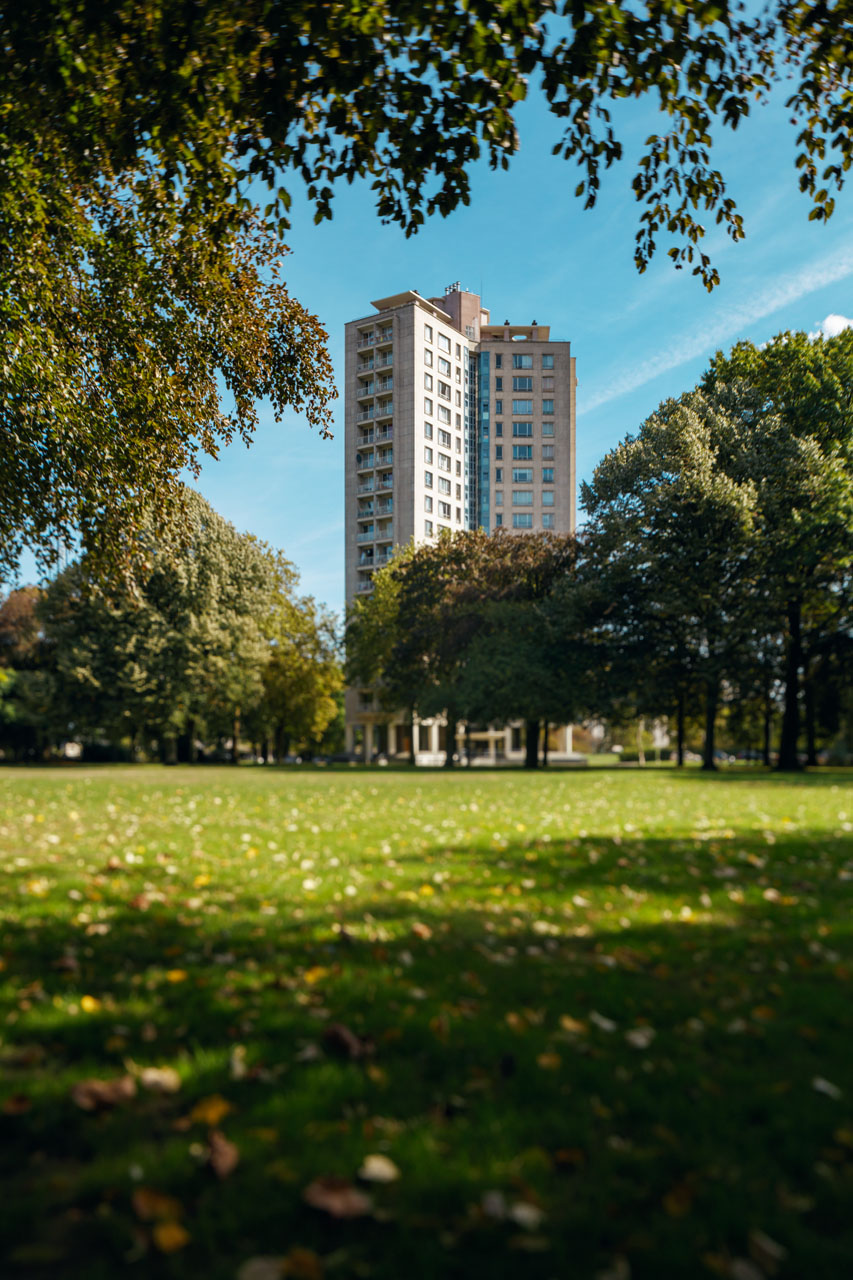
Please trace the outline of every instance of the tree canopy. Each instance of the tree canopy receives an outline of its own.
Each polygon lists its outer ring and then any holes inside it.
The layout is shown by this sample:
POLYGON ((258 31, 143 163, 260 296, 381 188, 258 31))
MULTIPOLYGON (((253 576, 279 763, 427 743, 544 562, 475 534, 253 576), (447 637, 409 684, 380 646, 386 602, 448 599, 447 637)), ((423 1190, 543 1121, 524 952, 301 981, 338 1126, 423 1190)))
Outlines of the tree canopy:
POLYGON ((317 5, 306 0, 217 0, 189 6, 174 0, 36 0, 4 7, 0 30, 0 575, 11 573, 27 543, 48 567, 79 539, 91 557, 129 569, 147 497, 174 511, 179 473, 236 435, 249 441, 259 398, 268 397, 278 415, 291 405, 324 431, 333 389, 322 327, 287 291, 281 279, 281 244, 293 178, 304 183, 319 220, 330 216, 335 186, 359 177, 372 183, 379 215, 412 233, 433 213, 446 214, 470 199, 470 168, 480 158, 505 168, 519 143, 514 112, 529 92, 542 93, 563 132, 553 150, 580 167, 576 196, 594 206, 605 170, 624 157, 618 105, 650 94, 662 107, 664 126, 648 138, 630 183, 639 206, 635 261, 642 271, 663 237, 677 266, 688 265, 711 288, 719 277, 701 246, 706 216, 740 239, 743 223, 713 157, 712 126, 735 127, 778 81, 790 76, 789 111, 799 127, 796 166, 814 218, 828 218, 852 157, 853 3, 774 0, 761 12, 724 0, 651 0, 624 7, 601 0, 473 0, 425 5, 413 0, 317 5))

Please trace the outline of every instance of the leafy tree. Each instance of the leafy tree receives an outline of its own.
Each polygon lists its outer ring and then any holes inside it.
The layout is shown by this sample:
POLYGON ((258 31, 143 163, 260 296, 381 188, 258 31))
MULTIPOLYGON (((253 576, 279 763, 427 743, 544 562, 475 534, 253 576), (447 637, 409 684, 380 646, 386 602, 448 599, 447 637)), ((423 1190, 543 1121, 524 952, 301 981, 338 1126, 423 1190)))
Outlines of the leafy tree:
POLYGON ((413 233, 432 212, 445 214, 470 198, 469 169, 481 155, 505 168, 518 143, 514 112, 534 78, 564 132, 554 149, 581 168, 577 196, 594 206, 604 170, 623 157, 613 107, 648 93, 659 101, 667 127, 647 140, 631 185, 641 209, 635 262, 643 270, 663 233, 674 241, 668 252, 712 287, 718 274, 701 247, 700 208, 740 239, 741 219, 712 158, 711 127, 735 127, 777 80, 794 76, 788 108, 801 127, 796 164, 815 219, 829 216, 852 155, 850 2, 816 6, 808 0, 773 0, 760 16, 726 0, 656 0, 630 9, 601 0, 505 0, 425 7, 416 0, 321 6, 302 0, 213 0, 193 7, 170 0, 37 0, 3 10, 0 50, 0 458, 0 573, 13 570, 24 542, 33 544, 47 567, 79 537, 91 561, 129 567, 148 498, 174 512, 179 472, 235 435, 249 439, 258 397, 304 409, 310 422, 324 428, 331 376, 321 328, 280 283, 278 242, 290 198, 280 174, 301 176, 320 218, 329 217, 335 183, 366 177, 374 186, 379 214, 413 233), (251 183, 267 184, 271 203, 261 211, 248 196, 251 183), (233 412, 222 408, 220 380, 234 397, 233 412))
MULTIPOLYGON (((731 464, 754 481, 761 517, 763 557, 761 575, 784 637, 784 707, 779 753, 780 769, 798 768, 801 680, 804 671, 808 692, 811 671, 836 635, 850 628, 851 616, 851 573, 853 569, 853 333, 847 332, 830 339, 785 332, 761 349, 742 341, 728 355, 718 352, 703 383, 708 393, 722 399, 741 424, 742 452, 731 464)), ((813 739, 809 758, 814 759, 813 739)))
POLYGON ((596 469, 592 483, 582 487, 582 503, 589 515, 588 559, 610 604, 602 612, 602 625, 611 645, 611 663, 632 676, 640 713, 669 710, 674 695, 677 706, 679 755, 682 759, 684 706, 687 692, 698 681, 703 689, 705 712, 704 769, 714 769, 714 737, 722 680, 734 668, 752 619, 756 592, 753 588, 753 533, 755 522, 755 492, 751 479, 735 480, 719 463, 720 453, 732 448, 738 425, 698 392, 665 403, 643 424, 639 432, 609 453, 596 469))

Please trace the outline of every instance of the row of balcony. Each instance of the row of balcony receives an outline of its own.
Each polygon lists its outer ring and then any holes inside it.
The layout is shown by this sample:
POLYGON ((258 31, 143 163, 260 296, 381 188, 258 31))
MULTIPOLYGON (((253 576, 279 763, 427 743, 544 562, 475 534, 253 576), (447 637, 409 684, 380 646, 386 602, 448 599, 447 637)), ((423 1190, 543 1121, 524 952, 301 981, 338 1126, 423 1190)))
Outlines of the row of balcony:
POLYGON ((393 489, 393 477, 392 473, 387 473, 377 477, 375 483, 373 477, 358 484, 357 489, 357 494, 363 494, 375 492, 389 491, 393 489))
POLYGON ((389 325, 368 333, 362 334, 357 341, 357 349, 363 349, 372 347, 378 344, 386 343, 391 341, 393 337, 393 327, 389 325))
POLYGON ((393 425, 367 429, 358 436, 357 443, 360 446, 387 441, 393 439, 393 425))
POLYGON ((393 532, 389 525, 388 529, 381 530, 372 528, 360 530, 357 535, 357 541, 360 543, 389 541, 393 540, 393 532))
POLYGON ((393 400, 379 401, 375 406, 369 406, 357 412, 356 417, 357 422, 367 421, 380 418, 393 416, 393 400))
POLYGON ((392 466, 393 460, 393 451, 392 447, 377 450, 376 454, 371 448, 368 452, 359 452, 356 456, 357 470, 368 470, 376 467, 380 468, 392 466))
POLYGON ((378 500, 375 504, 371 501, 365 502, 361 505, 357 514, 357 519, 361 521, 367 519, 371 519, 375 516, 385 516, 393 514, 393 498, 386 498, 378 500))
POLYGON ((392 557, 390 551, 375 556, 362 552, 359 557, 358 564, 359 568, 366 568, 370 569, 380 567, 388 563, 392 557))

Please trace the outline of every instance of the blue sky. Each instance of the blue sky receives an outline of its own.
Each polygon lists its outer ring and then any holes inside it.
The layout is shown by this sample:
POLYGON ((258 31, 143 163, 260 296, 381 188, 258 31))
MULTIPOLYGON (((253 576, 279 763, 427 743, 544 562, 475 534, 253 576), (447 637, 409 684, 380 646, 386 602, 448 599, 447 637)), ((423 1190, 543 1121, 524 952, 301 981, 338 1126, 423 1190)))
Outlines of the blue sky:
MULTIPOLYGON (((853 316, 853 198, 844 192, 827 226, 807 222, 808 202, 799 192, 794 168, 795 134, 780 100, 757 111, 734 135, 720 131, 714 156, 745 219, 747 238, 735 246, 710 229, 706 240, 723 280, 710 296, 695 276, 672 269, 662 237, 657 260, 640 276, 631 259, 639 209, 630 190, 631 156, 648 134, 664 127, 652 103, 631 103, 619 115, 628 157, 606 175, 598 208, 586 212, 572 194, 579 177, 576 167, 550 154, 560 129, 541 103, 532 100, 518 113, 522 146, 507 172, 492 173, 484 163, 473 172, 472 204, 445 219, 434 219, 413 239, 378 222, 367 185, 340 186, 332 222, 316 226, 294 178, 289 184, 295 198, 287 281, 293 294, 320 317, 327 330, 336 371, 342 382, 344 323, 370 311, 370 301, 410 287, 432 295, 453 279, 481 294, 494 319, 550 324, 553 337, 572 341, 578 372, 577 462, 579 479, 588 478, 604 453, 637 427, 662 399, 693 387, 716 349, 746 337, 760 343, 783 329, 817 330, 828 316, 853 316)), ((343 536, 343 400, 337 401, 335 439, 322 441, 294 414, 277 425, 266 407, 251 450, 235 444, 204 466, 198 488, 227 519, 283 549, 302 574, 302 589, 341 611, 344 593, 343 536)))

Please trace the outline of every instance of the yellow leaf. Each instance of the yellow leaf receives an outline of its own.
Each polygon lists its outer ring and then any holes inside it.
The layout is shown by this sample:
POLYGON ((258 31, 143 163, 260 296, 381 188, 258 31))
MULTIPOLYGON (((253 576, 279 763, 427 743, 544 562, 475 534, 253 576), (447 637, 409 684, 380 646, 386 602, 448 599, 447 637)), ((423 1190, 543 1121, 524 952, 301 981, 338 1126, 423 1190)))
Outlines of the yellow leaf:
POLYGON ((210 883, 211 877, 207 874, 202 873, 197 875, 194 880, 194 887, 199 888, 206 886, 210 883))
POLYGON ((221 1121, 232 1109, 232 1105, 220 1095, 216 1094, 207 1097, 199 1101, 192 1109, 189 1117, 191 1122, 205 1124, 213 1128, 217 1127, 221 1121))
POLYGON ((182 969, 172 969, 167 971, 166 976, 167 981, 171 983, 180 983, 186 980, 189 976, 187 971, 182 969))
POLYGON ((174 1222, 183 1215, 183 1207, 177 1199, 151 1188, 142 1186, 135 1189, 131 1198, 133 1208, 138 1218, 144 1221, 162 1221, 174 1222))
POLYGON ((102 1007, 102 1003, 99 999, 87 994, 81 997, 80 1002, 80 1006, 83 1011, 87 1013, 93 1013, 99 1011, 102 1007))
POLYGON ((172 1253, 186 1246, 190 1240, 190 1236, 183 1226, 176 1222, 166 1221, 157 1223, 153 1229, 152 1234, 155 1245, 162 1253, 172 1253))
POLYGON ((540 1068, 544 1070, 556 1070, 560 1068, 562 1061, 558 1054, 550 1052, 541 1053, 537 1058, 537 1063, 540 1068))
POLYGON ((322 966, 313 966, 306 971, 304 975, 304 979, 309 985, 313 985, 325 978, 329 973, 329 968, 322 966))
POLYGON ((586 1024, 566 1014, 560 1017, 560 1027, 565 1031, 575 1034, 586 1034, 588 1029, 586 1024))
POLYGON ((418 893, 423 897, 433 896, 435 892, 434 887, 428 884, 424 884, 420 886, 418 893))
POLYGON ((293 1280, 323 1280, 324 1268, 321 1258, 311 1250, 297 1247, 291 1250, 283 1262, 283 1274, 293 1280))
POLYGON ((693 1193, 690 1187, 683 1183, 671 1189, 663 1198, 663 1205, 667 1213, 672 1217, 683 1217, 689 1212, 692 1205, 693 1193))

